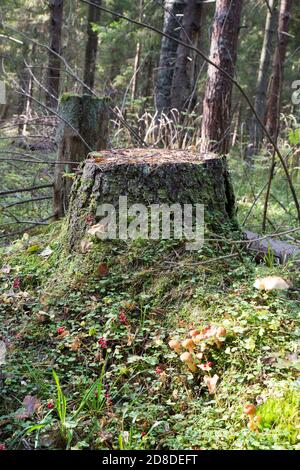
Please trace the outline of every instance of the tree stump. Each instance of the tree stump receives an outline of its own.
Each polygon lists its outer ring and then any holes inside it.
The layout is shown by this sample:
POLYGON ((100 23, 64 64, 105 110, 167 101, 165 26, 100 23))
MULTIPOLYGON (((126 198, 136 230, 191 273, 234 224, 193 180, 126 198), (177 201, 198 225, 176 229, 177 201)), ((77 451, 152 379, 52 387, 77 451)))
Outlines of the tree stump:
POLYGON ((58 145, 57 164, 54 171, 54 213, 56 218, 62 217, 65 213, 68 206, 68 202, 73 179, 71 174, 77 169, 78 163, 83 161, 90 150, 99 150, 107 147, 109 111, 108 103, 109 101, 108 97, 100 98, 96 98, 86 94, 81 96, 74 94, 67 93, 61 96, 58 113, 61 117, 56 136, 56 141, 58 145))
POLYGON ((172 204, 176 203, 193 205, 204 204, 205 222, 219 233, 225 225, 234 231, 238 228, 235 217, 235 199, 225 157, 219 157, 213 154, 201 156, 187 151, 181 151, 154 149, 128 149, 111 151, 95 152, 90 154, 84 165, 82 174, 74 183, 70 199, 70 204, 68 216, 68 242, 71 249, 76 248, 84 237, 90 224, 96 224, 96 209, 101 204, 108 203, 118 207, 119 196, 127 196, 129 204, 141 203, 149 207, 150 204, 172 204))

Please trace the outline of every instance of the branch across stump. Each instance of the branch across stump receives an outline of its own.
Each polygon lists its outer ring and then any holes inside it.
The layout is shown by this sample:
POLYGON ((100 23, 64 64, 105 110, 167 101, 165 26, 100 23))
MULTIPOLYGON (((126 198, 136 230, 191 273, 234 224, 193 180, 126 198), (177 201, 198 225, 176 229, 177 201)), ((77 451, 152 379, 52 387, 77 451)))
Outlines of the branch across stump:
POLYGON ((219 157, 213 154, 200 156, 194 152, 154 149, 127 149, 121 150, 94 152, 90 153, 84 165, 82 174, 74 183, 71 195, 68 219, 68 231, 70 248, 76 247, 84 237, 91 217, 95 218, 97 205, 110 203, 117 209, 120 196, 127 196, 129 204, 142 204, 148 207, 153 204, 166 204, 171 205, 176 203, 193 205, 204 204, 205 222, 217 232, 222 232, 224 225, 233 229, 238 229, 235 217, 235 199, 225 157, 219 157))

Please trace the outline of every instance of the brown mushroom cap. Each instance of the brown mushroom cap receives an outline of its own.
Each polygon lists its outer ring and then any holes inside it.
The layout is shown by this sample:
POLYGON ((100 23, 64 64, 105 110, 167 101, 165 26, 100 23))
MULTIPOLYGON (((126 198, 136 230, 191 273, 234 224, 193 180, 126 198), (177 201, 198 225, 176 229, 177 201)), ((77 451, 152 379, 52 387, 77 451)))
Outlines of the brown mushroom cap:
POLYGON ((199 345, 203 339, 202 335, 198 334, 197 336, 193 337, 193 341, 195 345, 199 345))
POLYGON ((185 352, 180 355, 180 360, 183 362, 193 362, 193 358, 191 354, 189 352, 185 352))
POLYGON ((255 415, 256 409, 255 405, 251 404, 246 404, 244 407, 243 412, 248 415, 251 416, 255 415))
POLYGON ((175 339, 171 340, 170 340, 168 344, 169 344, 169 347, 173 350, 175 350, 178 354, 181 350, 181 344, 179 340, 173 340, 175 339))
POLYGON ((189 338, 185 340, 181 343, 184 348, 191 352, 195 347, 195 345, 192 339, 190 338, 189 338))
POLYGON ((200 332, 198 330, 194 329, 190 331, 189 334, 192 338, 197 336, 197 334, 198 336, 200 332))
POLYGON ((188 352, 185 352, 180 355, 180 360, 186 364, 192 372, 196 372, 197 371, 197 367, 195 363, 192 355, 188 352))

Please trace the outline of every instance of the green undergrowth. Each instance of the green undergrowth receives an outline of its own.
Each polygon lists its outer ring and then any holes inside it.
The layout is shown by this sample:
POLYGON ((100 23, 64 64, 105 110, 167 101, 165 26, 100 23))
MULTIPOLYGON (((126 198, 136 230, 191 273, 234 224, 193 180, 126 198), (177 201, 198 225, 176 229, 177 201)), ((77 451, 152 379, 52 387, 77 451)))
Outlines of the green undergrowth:
POLYGON ((1 281, 0 299, 1 339, 7 347, 6 362, 1 366, 0 441, 9 449, 43 448, 62 449, 298 449, 300 440, 299 405, 299 291, 263 293, 252 288, 255 277, 275 274, 291 281, 295 287, 300 287, 300 276, 292 262, 284 268, 267 264, 256 265, 245 253, 232 257, 230 246, 223 242, 207 242, 201 252, 187 252, 182 242, 170 241, 93 242, 91 250, 85 254, 67 252, 64 242, 64 227, 57 223, 1 249, 0 271, 1 281), (227 333, 220 344, 207 343, 203 361, 210 364, 208 372, 191 373, 168 344, 171 338, 184 339, 191 328, 201 329, 210 326, 223 327, 227 333), (260 422, 256 429, 251 431, 243 407, 254 403, 260 422), (210 393, 204 379, 205 375, 218 378, 215 390, 210 393))

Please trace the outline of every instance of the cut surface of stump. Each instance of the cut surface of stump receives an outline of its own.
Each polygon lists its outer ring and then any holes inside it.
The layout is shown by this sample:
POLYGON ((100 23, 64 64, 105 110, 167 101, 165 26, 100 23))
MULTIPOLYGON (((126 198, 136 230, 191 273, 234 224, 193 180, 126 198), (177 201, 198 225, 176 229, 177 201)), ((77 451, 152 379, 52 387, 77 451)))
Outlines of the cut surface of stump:
POLYGON ((68 238, 71 249, 76 247, 84 237, 89 226, 98 222, 96 215, 97 207, 101 204, 111 204, 117 208, 120 196, 127 196, 128 204, 142 204, 148 207, 154 204, 166 204, 171 205, 176 203, 193 205, 204 204, 205 221, 215 232, 220 232, 225 224, 233 229, 238 229, 235 217, 235 199, 225 157, 219 157, 213 154, 201 155, 188 151, 153 149, 121 149, 119 150, 93 152, 88 155, 83 167, 82 175, 77 177, 72 189, 68 219, 68 238))

